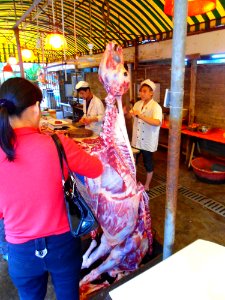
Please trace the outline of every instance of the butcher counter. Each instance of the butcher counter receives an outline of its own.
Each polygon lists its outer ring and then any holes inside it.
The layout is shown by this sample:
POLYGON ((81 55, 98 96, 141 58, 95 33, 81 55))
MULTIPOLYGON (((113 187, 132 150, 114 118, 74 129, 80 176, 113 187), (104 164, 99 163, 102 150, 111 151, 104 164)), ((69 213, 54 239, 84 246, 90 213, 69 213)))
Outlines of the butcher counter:
MULTIPOLYGON (((93 132, 91 136, 77 137, 72 137, 76 142, 80 143, 83 148, 88 151, 88 148, 86 144, 85 146, 85 139, 86 141, 89 140, 93 140, 93 144, 95 143, 94 140, 98 138, 99 136, 94 133, 93 132)), ((67 134, 68 130, 79 130, 79 128, 75 125, 79 123, 73 123, 72 120, 68 119, 65 119, 61 120, 57 120, 60 121, 64 122, 66 123, 61 125, 65 125, 67 128, 66 130, 62 129, 62 131, 60 128, 56 131, 61 132, 67 134)), ((43 132, 48 133, 49 126, 49 122, 54 121, 58 121, 56 120, 58 119, 53 119, 49 118, 51 119, 42 119, 41 123, 42 129, 43 132)), ((132 147, 132 152, 134 156, 140 152, 140 150, 132 147)), ((92 144, 90 141, 90 144, 92 144)))

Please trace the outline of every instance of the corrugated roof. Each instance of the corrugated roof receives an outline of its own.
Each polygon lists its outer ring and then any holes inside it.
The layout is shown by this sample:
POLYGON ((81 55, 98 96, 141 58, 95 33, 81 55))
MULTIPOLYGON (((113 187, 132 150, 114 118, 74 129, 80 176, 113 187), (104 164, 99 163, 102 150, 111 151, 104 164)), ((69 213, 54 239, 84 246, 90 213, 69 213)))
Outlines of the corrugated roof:
MULTIPOLYGON (((88 54, 88 43, 94 43, 94 53, 98 53, 103 51, 105 46, 109 40, 115 40, 126 47, 134 45, 134 42, 143 43, 154 41, 158 41, 172 37, 173 23, 172 18, 163 13, 165 0, 141 0, 135 1, 113 0, 98 0, 94 1, 76 0, 54 0, 53 4, 54 8, 55 24, 55 28, 62 33, 62 1, 63 3, 65 32, 68 46, 66 53, 66 58, 74 58, 76 53, 75 40, 76 42, 78 55, 88 54), (74 33, 74 28, 76 28, 76 39, 74 33), (74 12, 74 4, 75 6, 75 15, 74 12)), ((35 7, 19 25, 21 46, 27 47, 35 52, 37 60, 41 61, 43 54, 43 47, 41 46, 47 34, 54 30, 53 21, 52 0, 16 0, 10 1, 4 0, 0 0, 0 53, 1 61, 6 61, 9 55, 18 53, 13 28, 18 21, 26 12, 31 6, 35 7)), ((225 25, 225 0, 217 0, 216 9, 206 14, 187 18, 188 30, 188 34, 192 34, 215 29, 225 25)), ((63 51, 44 51, 45 60, 49 62, 63 59, 63 51)))

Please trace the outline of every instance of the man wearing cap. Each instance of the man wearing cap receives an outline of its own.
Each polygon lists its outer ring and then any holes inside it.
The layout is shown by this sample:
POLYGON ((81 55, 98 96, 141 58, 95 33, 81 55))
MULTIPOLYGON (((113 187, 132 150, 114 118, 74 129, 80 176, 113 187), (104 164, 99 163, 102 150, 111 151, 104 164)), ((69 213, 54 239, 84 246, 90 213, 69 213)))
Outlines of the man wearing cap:
POLYGON ((146 179, 144 186, 146 191, 149 191, 149 188, 153 173, 153 152, 157 151, 158 143, 160 126, 162 121, 162 109, 160 105, 153 99, 153 95, 156 88, 156 84, 149 79, 147 79, 141 82, 140 89, 140 94, 141 100, 135 103, 133 109, 128 112, 134 119, 133 125, 132 140, 132 146, 140 150, 140 153, 135 157, 137 158, 142 152, 144 165, 147 172, 146 179))
POLYGON ((90 129, 96 134, 99 135, 101 128, 103 118, 105 111, 104 106, 101 100, 92 93, 88 82, 84 81, 79 81, 76 86, 76 89, 79 94, 80 97, 84 99, 83 109, 84 115, 79 122, 85 125, 85 128, 90 129))

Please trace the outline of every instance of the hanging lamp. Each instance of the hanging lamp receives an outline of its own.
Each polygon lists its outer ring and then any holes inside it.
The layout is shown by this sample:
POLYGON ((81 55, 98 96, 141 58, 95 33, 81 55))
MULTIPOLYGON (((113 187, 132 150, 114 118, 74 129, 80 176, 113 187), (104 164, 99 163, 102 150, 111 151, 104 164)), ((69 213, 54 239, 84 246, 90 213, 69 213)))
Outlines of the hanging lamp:
POLYGON ((3 68, 3 70, 1 71, 6 72, 13 73, 13 70, 10 64, 8 62, 3 68))
POLYGON ((63 34, 59 33, 56 29, 55 22, 54 2, 54 0, 52 0, 52 6, 53 24, 53 32, 47 35, 45 41, 45 49, 48 50, 62 50, 67 49, 67 42, 63 34))
MULTIPOLYGON (((188 16, 193 16, 207 13, 207 12, 211 11, 216 8, 216 0, 188 0, 188 16)), ((172 16, 173 16, 174 12, 174 4, 175 0, 165 0, 164 11, 167 15, 172 16)))
POLYGON ((89 33, 90 31, 89 36, 89 41, 90 41, 87 45, 87 46, 89 50, 89 57, 90 55, 89 59, 92 60, 93 52, 94 44, 92 42, 92 12, 91 1, 89 0, 89 33))
POLYGON ((11 55, 10 55, 8 59, 8 63, 11 65, 16 65, 17 63, 17 58, 11 55))
POLYGON ((93 55, 93 50, 94 44, 90 43, 88 44, 87 45, 89 49, 89 55, 93 55))
POLYGON ((91 1, 89 0, 89 32, 90 30, 89 36, 90 34, 89 39, 90 42, 87 45, 87 46, 89 49, 89 55, 92 55, 93 54, 93 50, 94 44, 92 42, 92 10, 91 1))
POLYGON ((3 81, 4 81, 12 77, 13 77, 13 70, 10 64, 9 63, 5 63, 7 64, 3 67, 2 71, 3 77, 3 81))
POLYGON ((64 44, 66 48, 67 47, 67 43, 65 38, 64 37, 61 33, 53 32, 55 33, 48 34, 45 40, 45 49, 48 50, 64 50, 64 44))
POLYGON ((23 61, 27 61, 29 62, 34 58, 34 54, 32 49, 31 51, 27 46, 27 42, 26 44, 27 38, 26 33, 24 33, 24 44, 22 48, 21 46, 21 51, 22 59, 23 61))
POLYGON ((25 48, 23 50, 22 48, 22 52, 21 50, 23 60, 29 60, 30 61, 34 56, 34 54, 32 50, 25 48))

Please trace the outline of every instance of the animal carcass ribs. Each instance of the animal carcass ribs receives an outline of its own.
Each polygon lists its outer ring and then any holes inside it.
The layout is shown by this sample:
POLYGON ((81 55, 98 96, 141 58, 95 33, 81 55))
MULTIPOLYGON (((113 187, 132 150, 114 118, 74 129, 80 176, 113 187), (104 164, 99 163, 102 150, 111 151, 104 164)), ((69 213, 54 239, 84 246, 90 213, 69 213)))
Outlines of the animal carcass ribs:
POLYGON ((81 286, 90 282, 99 277, 100 274, 107 272, 112 276, 137 269, 140 262, 147 252, 151 252, 152 244, 151 223, 150 214, 148 206, 148 197, 141 183, 137 183, 136 178, 136 170, 133 156, 126 129, 122 105, 122 95, 129 89, 129 75, 123 64, 122 48, 111 42, 107 46, 99 68, 99 77, 105 88, 108 94, 105 100, 106 104, 106 108, 102 131, 98 143, 90 145, 92 153, 100 158, 104 166, 104 172, 98 179, 85 179, 87 190, 91 200, 89 204, 92 208, 101 227, 103 232, 100 245, 96 248, 97 243, 94 239, 83 258, 83 263, 82 268, 87 268, 100 258, 104 258, 100 266, 93 270, 81 280, 81 286))

